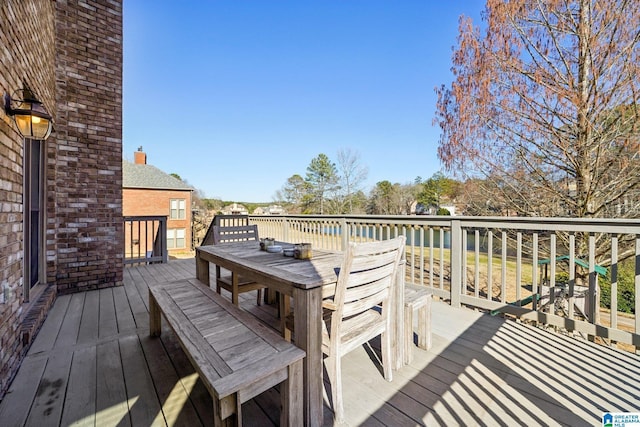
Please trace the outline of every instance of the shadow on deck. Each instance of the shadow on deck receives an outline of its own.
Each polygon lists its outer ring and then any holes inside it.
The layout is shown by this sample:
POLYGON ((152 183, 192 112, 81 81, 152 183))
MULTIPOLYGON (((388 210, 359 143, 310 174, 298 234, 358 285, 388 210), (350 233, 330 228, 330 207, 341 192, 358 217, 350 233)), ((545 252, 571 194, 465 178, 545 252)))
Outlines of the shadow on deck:
MULTIPOLYGON (((572 425, 600 425, 602 412, 640 412, 640 357, 518 323, 435 302, 433 306, 433 347, 429 352, 415 348, 413 363, 394 373, 394 382, 386 383, 373 359, 378 355, 378 343, 358 349, 344 357, 344 394, 346 418, 349 425, 572 425)), ((210 425, 212 406, 210 397, 170 332, 157 339, 148 338, 147 282, 195 277, 195 261, 189 259, 125 269, 125 286, 59 297, 0 406, 0 426, 85 425, 114 426, 179 425, 210 425)), ((242 406, 245 425, 276 425, 279 412, 277 391, 272 389, 242 406)), ((242 306, 261 319, 275 324, 275 309, 270 306, 256 306, 254 294, 246 294, 242 306)), ((333 424, 330 407, 325 405, 325 425, 333 424)))

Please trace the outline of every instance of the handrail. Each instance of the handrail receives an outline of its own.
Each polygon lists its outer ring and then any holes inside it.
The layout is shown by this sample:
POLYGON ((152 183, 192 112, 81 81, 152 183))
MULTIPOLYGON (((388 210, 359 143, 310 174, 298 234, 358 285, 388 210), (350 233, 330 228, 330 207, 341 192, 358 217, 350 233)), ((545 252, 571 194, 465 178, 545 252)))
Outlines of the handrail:
POLYGON ((619 262, 625 257, 635 264, 635 272, 640 271, 640 220, 633 219, 420 216, 318 215, 249 215, 250 223, 258 225, 261 236, 293 243, 310 242, 314 247, 341 251, 348 241, 382 240, 401 235, 407 236, 407 264, 406 278, 408 282, 425 286, 436 296, 448 301, 453 306, 466 306, 583 334, 592 339, 597 336, 611 342, 620 342, 640 348, 640 275, 636 274, 634 283, 635 315, 626 316, 614 309, 608 312, 599 308, 600 288, 596 259, 603 259, 610 265, 611 305, 617 308, 619 262), (543 277, 544 270, 537 263, 543 259, 549 259, 548 277, 543 277), (568 277, 565 283, 556 282, 562 270, 568 277))
POLYGON ((124 223, 125 244, 124 253, 124 264, 135 264, 168 263, 167 235, 167 216, 124 216, 124 223))

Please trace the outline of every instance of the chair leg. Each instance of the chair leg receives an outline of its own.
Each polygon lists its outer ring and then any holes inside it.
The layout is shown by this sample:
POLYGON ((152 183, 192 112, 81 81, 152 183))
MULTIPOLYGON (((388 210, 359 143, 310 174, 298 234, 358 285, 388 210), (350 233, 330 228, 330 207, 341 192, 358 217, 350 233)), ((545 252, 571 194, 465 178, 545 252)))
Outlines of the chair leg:
POLYGON ((263 292, 262 294, 262 289, 258 289, 257 292, 257 305, 260 306, 262 302, 262 298, 263 292))
POLYGON ((381 334, 381 346, 382 358, 383 370, 384 376, 387 381, 392 381, 392 354, 391 335, 387 330, 381 334))
POLYGON ((418 312, 418 347, 426 350, 430 349, 432 344, 431 319, 431 310, 432 298, 428 295, 424 304, 420 308, 418 312))
POLYGON ((403 340, 404 350, 404 359, 405 364, 410 364, 413 359, 413 348, 414 344, 413 337, 413 305, 409 305, 404 307, 404 333, 405 335, 403 340))
POLYGON ((327 358, 328 365, 328 374, 329 374, 332 391, 332 395, 334 414, 335 422, 339 424, 344 424, 344 411, 342 397, 341 363, 341 357, 334 355, 327 358))

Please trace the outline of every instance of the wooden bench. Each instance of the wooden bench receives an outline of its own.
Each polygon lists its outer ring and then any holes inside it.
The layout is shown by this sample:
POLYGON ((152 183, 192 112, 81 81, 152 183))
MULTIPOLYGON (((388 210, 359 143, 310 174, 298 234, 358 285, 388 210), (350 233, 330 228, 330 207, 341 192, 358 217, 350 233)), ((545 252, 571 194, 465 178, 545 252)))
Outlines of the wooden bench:
POLYGON ((405 284, 404 305, 404 332, 405 336, 404 343, 405 346, 404 351, 405 364, 409 364, 413 358, 414 337, 413 322, 413 317, 414 311, 418 310, 418 347, 427 350, 431 347, 431 312, 432 294, 425 288, 421 286, 410 284, 405 284))
POLYGON ((171 282, 149 284, 149 296, 150 336, 159 336, 161 332, 161 313, 176 335, 184 351, 212 397, 214 409, 214 425, 242 425, 241 404, 275 385, 280 384, 281 406, 280 426, 297 426, 303 424, 303 388, 302 363, 305 352, 294 345, 285 341, 281 336, 209 288, 195 280, 184 280, 171 282))

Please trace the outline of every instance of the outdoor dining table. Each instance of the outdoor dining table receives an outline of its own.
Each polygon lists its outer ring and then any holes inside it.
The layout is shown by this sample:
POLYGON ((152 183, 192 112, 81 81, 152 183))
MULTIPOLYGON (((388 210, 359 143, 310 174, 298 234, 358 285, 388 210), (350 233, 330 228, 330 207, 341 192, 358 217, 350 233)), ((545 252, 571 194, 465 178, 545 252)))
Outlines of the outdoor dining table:
MULTIPOLYGON (((271 290, 293 297, 295 344, 307 352, 304 361, 304 408, 305 426, 319 426, 323 424, 323 402, 322 303, 323 287, 335 284, 343 256, 341 252, 313 249, 312 259, 300 259, 260 250, 258 241, 228 243, 196 248, 196 276, 202 282, 210 286, 209 263, 217 265, 247 279, 254 280, 266 286, 271 290)), ((403 336, 404 275, 399 273, 392 302, 392 341, 394 348, 392 356, 394 369, 398 369, 403 363, 403 346, 401 340, 403 336)), ((294 245, 285 243, 277 243, 285 247, 294 245)))

